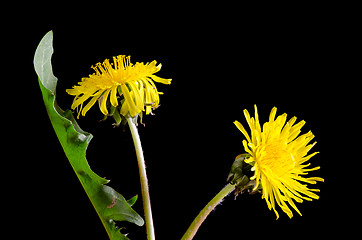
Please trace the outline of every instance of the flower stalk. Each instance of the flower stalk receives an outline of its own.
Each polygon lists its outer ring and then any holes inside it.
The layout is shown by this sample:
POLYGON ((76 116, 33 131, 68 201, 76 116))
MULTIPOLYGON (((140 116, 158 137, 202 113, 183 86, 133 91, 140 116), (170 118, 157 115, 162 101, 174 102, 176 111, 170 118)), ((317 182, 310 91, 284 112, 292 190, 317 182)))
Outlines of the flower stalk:
POLYGON ((194 220, 184 235, 181 239, 182 240, 189 240, 193 239, 193 238, 201 225, 210 213, 215 209, 217 205, 221 203, 225 197, 235 190, 235 185, 229 184, 227 184, 210 202, 206 205, 194 220))
POLYGON ((141 189, 143 204, 145 218, 147 237, 148 240, 155 240, 154 226, 153 221, 151 206, 150 199, 147 176, 143 152, 141 143, 137 128, 133 120, 133 118, 128 116, 127 119, 128 124, 131 132, 135 147, 137 158, 139 170, 141 189))

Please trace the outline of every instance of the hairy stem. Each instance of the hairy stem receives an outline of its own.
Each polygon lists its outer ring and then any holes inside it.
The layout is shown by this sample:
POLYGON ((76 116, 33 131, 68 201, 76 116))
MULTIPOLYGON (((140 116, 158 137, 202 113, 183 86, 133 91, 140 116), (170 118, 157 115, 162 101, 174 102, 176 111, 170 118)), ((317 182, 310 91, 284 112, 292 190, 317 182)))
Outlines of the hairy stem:
POLYGON ((151 207, 149 192, 148 183, 145 164, 142 147, 140 139, 137 128, 131 117, 127 117, 128 124, 130 128, 135 147, 137 158, 139 170, 140 179, 142 196, 144 211, 146 227, 147 235, 147 239, 150 240, 155 240, 155 237, 153 221, 151 207))
POLYGON ((235 186, 231 184, 228 184, 206 205, 194 220, 184 235, 181 240, 192 240, 199 228, 206 218, 215 208, 223 199, 233 191, 235 190, 235 186))

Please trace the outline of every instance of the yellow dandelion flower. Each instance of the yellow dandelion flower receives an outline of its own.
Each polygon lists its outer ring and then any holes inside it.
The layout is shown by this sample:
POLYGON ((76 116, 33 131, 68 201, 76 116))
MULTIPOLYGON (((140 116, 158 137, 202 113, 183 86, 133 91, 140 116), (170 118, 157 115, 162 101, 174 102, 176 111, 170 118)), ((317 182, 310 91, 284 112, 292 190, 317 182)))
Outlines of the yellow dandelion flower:
POLYGON ((159 95, 163 93, 158 91, 153 81, 165 84, 170 84, 172 79, 166 79, 153 75, 161 70, 161 64, 156 65, 156 60, 146 64, 137 62, 135 65, 130 62, 130 56, 120 55, 113 58, 113 64, 107 59, 102 63, 98 63, 92 67, 95 72, 87 77, 83 78, 79 85, 75 86, 71 89, 65 90, 69 94, 75 96, 71 109, 78 109, 78 119, 81 112, 83 117, 87 112, 98 100, 100 110, 104 115, 108 115, 111 106, 118 107, 120 114, 124 116, 128 114, 133 117, 145 110, 146 114, 151 113, 151 109, 156 109, 159 105, 159 95), (90 99, 84 107, 83 104, 90 99))
POLYGON ((251 131, 251 137, 247 132, 241 123, 237 121, 233 122, 239 130, 243 133, 246 138, 243 142, 244 150, 251 155, 245 162, 251 164, 254 175, 250 180, 256 180, 254 191, 261 185, 262 189, 262 198, 265 199, 269 209, 273 209, 278 219, 279 215, 275 206, 275 202, 291 219, 293 214, 287 203, 301 215, 302 215, 294 203, 297 202, 301 203, 304 199, 309 201, 320 198, 315 192, 319 192, 319 189, 312 189, 308 188, 307 184, 316 184, 317 181, 325 181, 321 178, 317 177, 304 177, 311 171, 317 170, 321 167, 308 168, 311 164, 306 162, 319 152, 315 152, 307 155, 316 142, 309 144, 314 137, 311 131, 298 137, 305 122, 301 121, 295 125, 296 117, 291 118, 287 123, 287 114, 280 115, 275 120, 277 108, 274 107, 271 111, 269 121, 265 123, 261 129, 257 108, 255 104, 255 118, 249 116, 249 112, 245 109, 244 114, 251 131))

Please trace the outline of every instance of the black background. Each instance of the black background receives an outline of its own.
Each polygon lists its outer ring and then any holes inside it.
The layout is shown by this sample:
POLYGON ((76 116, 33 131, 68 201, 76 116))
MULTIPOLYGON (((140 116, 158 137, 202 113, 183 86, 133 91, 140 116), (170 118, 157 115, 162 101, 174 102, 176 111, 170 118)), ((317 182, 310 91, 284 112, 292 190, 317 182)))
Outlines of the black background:
MULTIPOLYGON (((25 165, 27 174, 20 187, 21 191, 32 190, 27 202, 27 216, 41 216, 41 221, 25 221, 25 234, 48 240, 50 231, 56 237, 71 239, 107 239, 106 232, 67 160, 53 130, 44 107, 36 76, 31 63, 37 44, 50 29, 54 32, 54 54, 52 59, 54 75, 58 78, 57 97, 60 108, 69 109, 73 98, 65 93, 65 89, 70 88, 82 78, 92 73, 90 66, 116 55, 131 55, 132 62, 149 62, 155 60, 163 64, 158 76, 173 79, 171 85, 157 85, 165 94, 161 96, 161 107, 154 111, 156 115, 144 117, 145 127, 138 126, 144 150, 150 187, 151 200, 157 240, 180 239, 193 219, 205 205, 226 183, 227 174, 235 156, 244 152, 241 142, 244 138, 233 124, 235 119, 246 125, 242 110, 247 109, 253 114, 253 105, 257 104, 262 123, 267 121, 271 108, 276 106, 279 114, 288 113, 288 118, 295 116, 307 122, 302 132, 312 130, 318 143, 313 150, 322 152, 311 159, 312 166, 321 166, 321 170, 310 174, 325 178, 325 182, 315 186, 321 189, 320 200, 297 205, 304 216, 297 215, 291 220, 279 209, 281 217, 277 220, 260 195, 241 195, 236 200, 230 195, 206 220, 194 239, 247 239, 251 237, 288 237, 296 234, 301 237, 322 237, 335 222, 342 209, 334 207, 337 203, 332 167, 336 164, 328 157, 332 150, 327 144, 326 128, 334 114, 330 107, 336 93, 325 87, 333 85, 329 80, 334 70, 330 63, 335 54, 332 27, 336 21, 328 12, 328 6, 292 6, 286 11, 269 11, 268 7, 244 8, 231 5, 197 6, 184 4, 131 6, 123 4, 119 5, 90 6, 90 8, 59 10, 63 5, 55 5, 46 12, 39 11, 17 28, 14 33, 22 44, 27 82, 22 88, 26 97, 21 99, 22 109, 32 109, 31 118, 24 124, 23 118, 17 118, 18 125, 27 127, 24 141, 25 165)), ((140 193, 137 164, 130 131, 112 127, 111 119, 99 124, 102 115, 96 105, 78 121, 81 128, 94 136, 87 151, 87 158, 92 169, 100 176, 111 180, 109 185, 128 198, 140 193)), ((119 223, 131 239, 145 239, 145 229, 128 223, 119 223)), ((140 197, 133 208, 143 216, 142 202, 140 197)))

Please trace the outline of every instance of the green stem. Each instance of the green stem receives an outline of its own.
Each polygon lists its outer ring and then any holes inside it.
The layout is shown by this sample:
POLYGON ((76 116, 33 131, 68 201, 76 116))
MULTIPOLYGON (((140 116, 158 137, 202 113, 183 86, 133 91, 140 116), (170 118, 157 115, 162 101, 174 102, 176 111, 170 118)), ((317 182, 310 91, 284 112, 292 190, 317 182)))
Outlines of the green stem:
POLYGON ((142 198, 143 202, 144 212, 146 225, 147 237, 148 240, 155 240, 154 228, 152 215, 150 199, 148 185, 148 179, 147 179, 145 163, 143 153, 142 147, 140 139, 137 128, 131 117, 127 117, 128 124, 130 128, 135 147, 137 158, 139 168, 139 172, 141 185, 142 198))
POLYGON ((194 220, 184 235, 181 240, 192 240, 199 228, 206 218, 215 208, 223 199, 233 191, 235 190, 235 186, 231 184, 228 184, 205 206, 199 214, 194 220))

